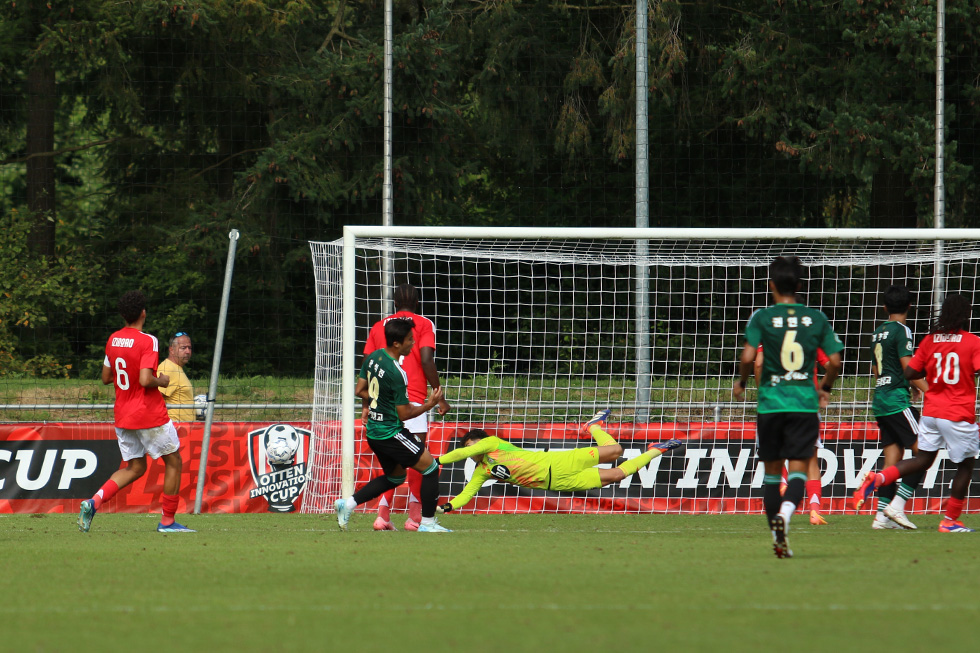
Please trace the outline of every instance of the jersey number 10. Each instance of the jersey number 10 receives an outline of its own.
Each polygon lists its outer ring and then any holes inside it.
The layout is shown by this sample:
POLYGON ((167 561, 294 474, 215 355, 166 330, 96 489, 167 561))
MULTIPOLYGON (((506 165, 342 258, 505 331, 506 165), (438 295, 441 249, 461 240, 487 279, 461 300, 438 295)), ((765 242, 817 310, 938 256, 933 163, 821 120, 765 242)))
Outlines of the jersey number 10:
POLYGON ((945 355, 945 366, 943 360, 943 354, 938 352, 933 355, 936 361, 936 374, 932 381, 934 383, 938 382, 941 376, 944 382, 949 385, 954 385, 958 383, 960 378, 960 373, 959 358, 957 352, 950 352, 945 355))

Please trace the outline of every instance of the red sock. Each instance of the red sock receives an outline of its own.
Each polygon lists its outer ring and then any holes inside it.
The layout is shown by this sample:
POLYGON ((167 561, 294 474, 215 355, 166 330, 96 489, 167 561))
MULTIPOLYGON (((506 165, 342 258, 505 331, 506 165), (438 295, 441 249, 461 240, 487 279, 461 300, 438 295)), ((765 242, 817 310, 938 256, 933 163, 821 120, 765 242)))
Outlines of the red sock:
POLYGON ((879 482, 876 487, 879 487, 892 484, 899 479, 901 475, 897 467, 893 465, 883 470, 880 474, 881 478, 878 479, 879 482))
POLYGON ((163 494, 161 498, 161 504, 163 516, 160 523, 165 526, 173 524, 175 520, 174 516, 177 511, 179 496, 175 494, 171 495, 163 494))
POLYGON ((812 510, 820 510, 822 488, 820 479, 806 480, 806 493, 809 498, 809 502, 812 510))
POLYGON ((395 493, 394 489, 384 492, 379 503, 378 512, 378 516, 385 521, 390 521, 390 515, 391 507, 395 493))
POLYGON ((409 509, 409 518, 418 523, 421 519, 421 512, 420 493, 422 481, 422 477, 421 473, 413 469, 409 469, 407 482, 410 494, 408 507, 409 509), (412 502, 412 498, 417 499, 412 502))
POLYGON ((96 510, 100 509, 104 502, 109 500, 118 492, 119 488, 116 482, 111 479, 109 479, 96 493, 91 499, 96 510))
POLYGON ((957 521, 962 512, 963 508, 964 500, 950 497, 947 501, 947 504, 945 514, 945 518, 952 521, 957 521))

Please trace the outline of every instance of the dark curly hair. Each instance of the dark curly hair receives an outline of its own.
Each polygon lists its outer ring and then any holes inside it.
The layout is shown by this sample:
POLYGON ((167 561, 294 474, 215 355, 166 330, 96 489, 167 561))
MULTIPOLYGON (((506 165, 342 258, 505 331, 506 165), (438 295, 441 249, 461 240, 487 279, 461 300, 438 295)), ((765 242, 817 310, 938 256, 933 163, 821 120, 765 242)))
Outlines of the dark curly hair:
POLYGON ((968 298, 960 294, 951 294, 944 299, 939 316, 930 329, 930 333, 948 333, 962 329, 967 330, 972 311, 972 307, 968 298))
POLYGON ((143 292, 138 290, 134 290, 124 293, 119 299, 116 308, 127 324, 132 324, 138 320, 146 306, 146 298, 143 292))

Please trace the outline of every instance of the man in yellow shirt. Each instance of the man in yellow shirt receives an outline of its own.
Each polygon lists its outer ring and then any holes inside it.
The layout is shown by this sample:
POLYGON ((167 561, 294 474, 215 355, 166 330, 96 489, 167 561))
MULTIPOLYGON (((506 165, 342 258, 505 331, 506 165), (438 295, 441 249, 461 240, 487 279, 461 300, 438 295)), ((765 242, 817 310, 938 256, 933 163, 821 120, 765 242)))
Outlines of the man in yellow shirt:
MULTIPOLYGON (((160 387, 160 391, 168 405, 194 404, 194 397, 193 386, 183 370, 184 365, 188 363, 192 354, 192 346, 190 337, 185 331, 179 331, 170 339, 168 357, 158 365, 159 373, 167 374, 171 380, 167 388, 160 387)), ((194 421, 196 417, 194 408, 168 408, 168 414, 171 420, 178 422, 194 421)))

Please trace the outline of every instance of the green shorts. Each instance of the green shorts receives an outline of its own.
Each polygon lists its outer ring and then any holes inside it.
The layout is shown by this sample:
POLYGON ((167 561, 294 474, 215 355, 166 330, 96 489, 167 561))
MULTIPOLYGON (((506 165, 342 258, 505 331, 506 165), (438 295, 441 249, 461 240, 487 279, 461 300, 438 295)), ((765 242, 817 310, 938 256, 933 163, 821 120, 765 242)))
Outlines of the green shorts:
POLYGON ((559 491, 571 491, 593 489, 601 487, 599 471, 595 466, 599 463, 598 446, 555 453, 551 465, 551 481, 548 489, 559 491))

